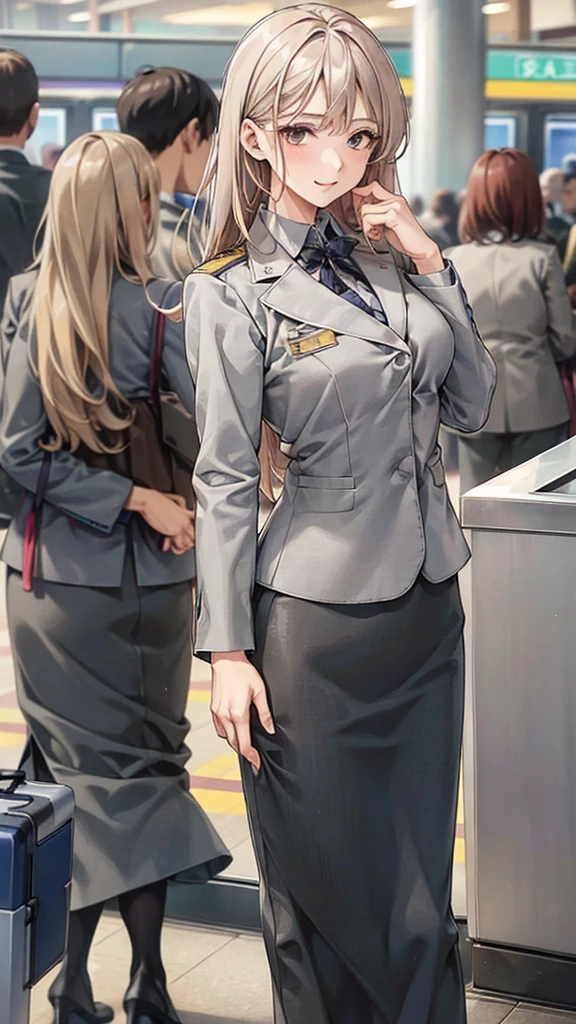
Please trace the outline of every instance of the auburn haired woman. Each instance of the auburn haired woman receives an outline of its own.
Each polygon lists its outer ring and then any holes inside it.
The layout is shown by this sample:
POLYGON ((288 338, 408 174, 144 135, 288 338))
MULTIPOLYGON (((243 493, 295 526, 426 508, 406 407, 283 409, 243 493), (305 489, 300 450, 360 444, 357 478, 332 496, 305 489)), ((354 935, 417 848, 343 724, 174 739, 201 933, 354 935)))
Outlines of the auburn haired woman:
POLYGON ((407 137, 406 102, 393 65, 372 33, 353 15, 328 6, 309 4, 276 11, 253 28, 239 44, 228 66, 211 169, 212 201, 207 260, 185 284, 185 329, 201 444, 194 479, 198 517, 197 651, 213 663, 212 709, 217 732, 242 754, 243 776, 263 890, 263 921, 278 1024, 465 1024, 465 1004, 456 930, 450 906, 463 695, 462 613, 456 576, 469 554, 448 496, 437 438, 439 421, 466 431, 481 428, 488 414, 495 374, 456 275, 399 196, 394 162, 407 137), (261 438, 288 461, 284 489, 257 542, 261 438))
POLYGON ((462 493, 504 471, 515 467, 567 439, 569 412, 558 365, 576 351, 574 321, 556 246, 544 241, 545 211, 537 172, 528 155, 517 149, 485 151, 471 171, 459 227, 463 244, 445 252, 455 265, 467 291, 482 338, 496 362, 499 377, 489 419, 478 434, 459 438, 460 487, 462 493))
MULTIPOLYGON (((129 1024, 156 1024, 178 1020, 167 993, 159 946, 168 877, 183 873, 198 881, 207 880, 230 862, 228 852, 189 792, 186 706, 191 666, 191 581, 194 576, 193 517, 184 488, 174 495, 180 476, 160 440, 150 401, 152 372, 159 337, 145 285, 155 294, 148 261, 158 222, 158 180, 151 157, 136 139, 105 132, 86 135, 69 146, 54 171, 46 216, 44 244, 36 269, 11 281, 2 331, 4 376, 0 463, 24 491, 2 552, 8 567, 7 604, 18 699, 31 734, 25 766, 33 778, 71 785, 76 801, 72 908, 68 954, 50 993, 55 1024, 102 1024, 114 1017, 111 1007, 94 1002, 87 967, 89 949, 105 901, 116 896, 132 943, 131 978, 124 1002, 129 1024)), ((188 411, 193 411, 194 391, 185 358, 182 324, 166 321, 160 368, 188 411)), ((179 304, 179 285, 168 295, 163 281, 155 298, 171 308, 179 304)))

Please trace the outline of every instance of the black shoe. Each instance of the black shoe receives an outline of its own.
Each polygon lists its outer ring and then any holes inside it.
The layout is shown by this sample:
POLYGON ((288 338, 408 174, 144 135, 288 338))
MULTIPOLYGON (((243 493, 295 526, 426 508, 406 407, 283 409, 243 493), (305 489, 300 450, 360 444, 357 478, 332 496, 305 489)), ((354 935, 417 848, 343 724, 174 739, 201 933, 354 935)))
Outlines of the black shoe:
POLYGON ((108 1005, 101 1003, 93 1003, 92 1009, 81 1005, 65 997, 55 997, 50 1000, 54 1009, 53 1024, 109 1024, 114 1018, 114 1010, 108 1005))
POLYGON ((124 999, 124 1007, 127 1017, 127 1024, 182 1024, 172 1004, 164 983, 157 978, 148 974, 144 968, 140 968, 135 974, 131 981, 124 999))

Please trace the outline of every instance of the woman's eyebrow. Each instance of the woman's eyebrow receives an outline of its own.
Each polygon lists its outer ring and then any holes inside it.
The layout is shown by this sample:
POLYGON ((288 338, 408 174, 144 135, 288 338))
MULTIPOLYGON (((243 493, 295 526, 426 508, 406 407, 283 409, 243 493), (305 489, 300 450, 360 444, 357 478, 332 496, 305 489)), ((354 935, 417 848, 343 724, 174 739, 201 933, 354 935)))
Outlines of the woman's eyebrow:
MULTIPOLYGON (((312 123, 320 123, 325 117, 325 115, 313 114, 305 113, 297 114, 291 117, 285 114, 280 116, 280 121, 286 121, 286 124, 300 124, 305 122, 312 123)), ((378 126, 376 121, 368 116, 351 119, 353 120, 349 124, 363 123, 378 126)))

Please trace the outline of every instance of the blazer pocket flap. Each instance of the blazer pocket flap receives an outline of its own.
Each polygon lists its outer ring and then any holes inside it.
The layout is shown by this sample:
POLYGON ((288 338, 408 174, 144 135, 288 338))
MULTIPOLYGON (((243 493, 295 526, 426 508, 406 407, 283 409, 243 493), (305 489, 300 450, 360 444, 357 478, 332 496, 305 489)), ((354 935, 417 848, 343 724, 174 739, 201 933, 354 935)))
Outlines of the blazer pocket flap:
POLYGON ((311 488, 318 489, 339 490, 354 489, 354 477, 331 477, 317 476, 301 474, 298 478, 297 485, 300 488, 311 488))
POLYGON ((322 477, 300 476, 294 499, 294 508, 296 512, 303 512, 326 513, 351 511, 355 505, 355 496, 354 479, 350 477, 322 477))

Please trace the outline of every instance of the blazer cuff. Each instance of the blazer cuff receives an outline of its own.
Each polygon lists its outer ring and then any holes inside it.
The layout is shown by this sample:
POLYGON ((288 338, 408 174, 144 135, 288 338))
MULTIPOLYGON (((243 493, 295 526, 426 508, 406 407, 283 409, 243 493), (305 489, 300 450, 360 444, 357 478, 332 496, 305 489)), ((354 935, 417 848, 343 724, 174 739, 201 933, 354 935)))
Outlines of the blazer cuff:
POLYGON ((442 270, 426 274, 421 274, 406 272, 407 277, 416 287, 443 287, 452 286, 457 283, 457 279, 455 271, 452 264, 448 261, 444 260, 445 265, 442 270))
POLYGON ((110 535, 118 523, 124 525, 130 521, 132 513, 124 507, 133 487, 133 481, 115 473, 108 473, 113 480, 113 485, 109 493, 104 500, 94 503, 94 516, 86 516, 56 501, 52 501, 48 493, 44 500, 52 504, 71 519, 81 523, 103 534, 110 535))

